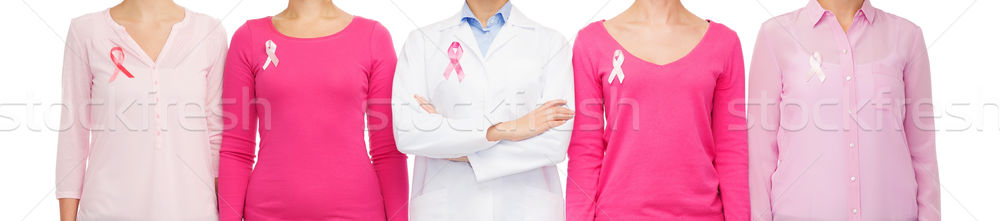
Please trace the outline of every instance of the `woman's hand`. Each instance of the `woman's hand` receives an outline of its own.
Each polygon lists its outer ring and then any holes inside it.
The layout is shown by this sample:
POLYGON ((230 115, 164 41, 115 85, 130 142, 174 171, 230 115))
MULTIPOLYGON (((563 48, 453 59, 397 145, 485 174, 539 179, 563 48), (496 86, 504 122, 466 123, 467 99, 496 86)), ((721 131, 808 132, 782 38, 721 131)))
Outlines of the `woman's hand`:
POLYGON ((424 98, 423 97, 418 95, 414 95, 414 98, 417 100, 421 107, 422 108, 427 112, 431 114, 437 114, 437 112, 433 105, 429 103, 429 101, 424 98))
MULTIPOLYGON (((414 95, 414 97, 425 111, 431 114, 437 114, 437 112, 433 105, 429 103, 429 101, 424 98, 423 97, 418 95, 414 95)), ((469 162, 468 158, 465 156, 461 157, 455 158, 448 158, 447 160, 453 161, 456 162, 469 162)))
POLYGON ((574 116, 574 111, 564 107, 567 101, 559 99, 547 102, 538 108, 516 120, 504 122, 491 126, 487 132, 487 140, 492 141, 503 140, 518 141, 527 139, 538 135, 550 129, 564 124, 574 116))

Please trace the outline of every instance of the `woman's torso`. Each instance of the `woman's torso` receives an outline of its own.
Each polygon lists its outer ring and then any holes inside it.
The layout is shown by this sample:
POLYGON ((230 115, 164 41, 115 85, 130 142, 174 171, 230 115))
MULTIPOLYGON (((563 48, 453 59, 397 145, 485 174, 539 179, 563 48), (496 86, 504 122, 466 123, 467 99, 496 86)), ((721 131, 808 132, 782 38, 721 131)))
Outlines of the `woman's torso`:
POLYGON ((91 123, 91 149, 88 162, 80 165, 87 168, 78 217, 82 220, 204 220, 216 219, 214 189, 212 185, 215 167, 209 136, 214 132, 210 130, 207 115, 211 109, 210 91, 221 82, 221 75, 208 75, 216 65, 221 65, 226 48, 224 31, 218 25, 218 21, 205 15, 187 11, 184 20, 174 25, 158 59, 154 63, 130 37, 123 27, 112 21, 109 11, 105 10, 75 18, 71 29, 81 30, 80 39, 85 51, 66 51, 87 58, 92 78, 90 115, 91 123), (109 56, 116 47, 121 48, 124 57, 114 58, 109 56), (133 77, 126 77, 120 68, 127 70, 133 77), (200 45, 194 44, 203 39, 200 45))
MULTIPOLYGON (((486 57, 480 54, 467 24, 443 29, 442 26, 454 24, 450 20, 422 28, 427 35, 424 44, 425 79, 430 101, 441 115, 451 118, 484 118, 496 123, 518 119, 545 102, 542 98, 544 68, 554 55, 538 52, 565 46, 546 44, 559 35, 554 31, 539 26, 532 29, 506 24, 493 42, 486 57), (451 61, 443 49, 449 48, 452 42, 458 42, 465 51, 459 60, 465 76, 460 82, 456 76, 446 77, 442 75, 451 61)), ((410 220, 559 220, 564 219, 564 205, 558 172, 554 166, 547 166, 478 183, 470 163, 416 156, 413 177, 413 198, 410 203, 410 220)))
POLYGON ((735 33, 722 25, 712 22, 701 41, 685 56, 667 64, 655 64, 632 55, 610 35, 602 22, 596 22, 581 30, 577 45, 584 41, 589 47, 573 56, 588 56, 600 86, 606 120, 603 137, 606 146, 597 187, 596 205, 598 221, 607 218, 637 220, 682 219, 722 220, 722 200, 719 196, 719 176, 714 164, 715 153, 712 126, 713 101, 719 77, 726 71, 734 47, 739 47, 735 33), (622 75, 616 75, 616 51, 620 51, 622 75))
POLYGON ((356 220, 385 219, 385 214, 379 184, 365 145, 365 120, 367 95, 373 58, 371 51, 371 31, 376 22, 355 16, 350 24, 341 31, 328 36, 313 38, 293 38, 277 32, 269 18, 251 20, 246 23, 253 34, 251 38, 252 46, 260 48, 249 55, 251 70, 255 70, 255 94, 260 136, 258 159, 247 187, 245 216, 248 220, 295 219, 356 220), (269 63, 266 69, 262 68, 267 60, 266 41, 272 41, 276 46, 277 64, 269 63))

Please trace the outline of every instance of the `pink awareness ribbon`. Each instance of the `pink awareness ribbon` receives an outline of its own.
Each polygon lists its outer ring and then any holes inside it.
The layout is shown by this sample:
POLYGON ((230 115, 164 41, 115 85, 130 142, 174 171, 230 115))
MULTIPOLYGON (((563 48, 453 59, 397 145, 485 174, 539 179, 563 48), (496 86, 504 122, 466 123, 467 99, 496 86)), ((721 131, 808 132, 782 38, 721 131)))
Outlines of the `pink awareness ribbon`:
POLYGON ((262 68, 262 70, 266 70, 266 69, 272 62, 275 67, 277 66, 279 61, 275 53, 276 51, 276 44, 271 40, 269 40, 265 42, 266 50, 267 57, 265 63, 262 68))
POLYGON ((135 78, 123 65, 124 60, 125 56, 122 48, 117 46, 112 48, 109 54, 112 61, 115 64, 116 68, 109 81, 110 82, 114 81, 119 73, 123 73, 129 78, 135 78))
POLYGON ((449 79, 450 73, 454 70, 456 73, 459 83, 463 80, 465 76, 462 68, 460 64, 459 65, 459 60, 463 54, 463 50, 461 46, 458 42, 452 42, 447 52, 450 60, 450 64, 446 69, 444 73, 444 77, 446 80, 449 79))

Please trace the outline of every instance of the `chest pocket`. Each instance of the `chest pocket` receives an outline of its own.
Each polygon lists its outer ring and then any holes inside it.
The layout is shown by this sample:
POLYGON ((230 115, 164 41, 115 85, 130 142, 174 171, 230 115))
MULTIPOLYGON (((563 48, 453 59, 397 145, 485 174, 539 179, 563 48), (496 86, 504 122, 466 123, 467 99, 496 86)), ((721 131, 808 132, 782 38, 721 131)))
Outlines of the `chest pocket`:
POLYGON ((902 68, 900 65, 883 62, 876 62, 871 65, 869 70, 871 78, 872 104, 878 109, 888 111, 899 116, 902 112, 905 96, 905 88, 903 83, 902 68))

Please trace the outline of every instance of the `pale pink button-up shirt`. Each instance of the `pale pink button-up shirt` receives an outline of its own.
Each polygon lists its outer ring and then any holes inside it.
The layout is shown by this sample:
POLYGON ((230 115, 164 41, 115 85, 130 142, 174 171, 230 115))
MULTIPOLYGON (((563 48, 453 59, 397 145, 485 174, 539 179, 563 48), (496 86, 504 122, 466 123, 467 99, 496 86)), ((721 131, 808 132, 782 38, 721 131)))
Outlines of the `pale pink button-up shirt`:
POLYGON ((222 74, 226 47, 226 35, 216 19, 189 11, 181 22, 175 24, 157 60, 151 59, 128 34, 124 27, 113 21, 107 10, 78 17, 72 21, 67 39, 63 72, 63 108, 56 169, 56 198, 80 198, 78 220, 217 220, 214 185, 221 128, 220 106, 222 74))
POLYGON ((750 68, 748 117, 749 137, 751 203, 753 220, 940 220, 940 195, 932 113, 930 71, 926 49, 920 28, 906 20, 872 7, 868 0, 856 14, 852 26, 845 34, 832 12, 822 9, 816 0, 812 0, 805 8, 773 18, 762 25, 750 68))

